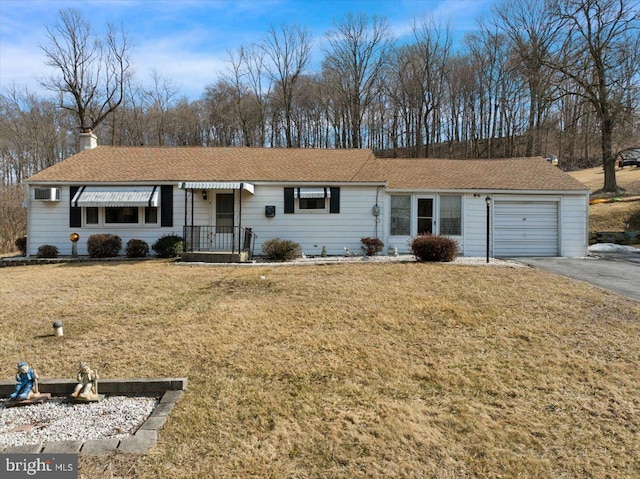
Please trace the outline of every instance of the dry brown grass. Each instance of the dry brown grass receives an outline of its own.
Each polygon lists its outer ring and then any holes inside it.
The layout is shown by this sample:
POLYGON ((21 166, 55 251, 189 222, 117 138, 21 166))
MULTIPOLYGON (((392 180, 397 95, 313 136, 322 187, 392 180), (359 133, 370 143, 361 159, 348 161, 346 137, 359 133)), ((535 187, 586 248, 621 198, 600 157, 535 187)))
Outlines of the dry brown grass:
MULTIPOLYGON (((568 174, 587 186, 595 194, 591 196, 595 198, 613 196, 609 193, 596 193, 603 188, 604 180, 604 172, 601 166, 570 172, 568 174)), ((640 195, 640 168, 634 167, 626 167, 622 169, 616 168, 616 178, 618 186, 624 190, 620 196, 633 196, 640 195)))
POLYGON ((611 203, 593 204, 589 206, 589 227, 590 231, 599 231, 603 232, 610 231, 640 231, 640 200, 633 202, 617 202, 611 203))
MULTIPOLYGON (((631 202, 596 204, 590 205, 589 212, 589 231, 640 231, 640 201, 631 202)), ((632 167, 627 167, 615 170, 618 184, 624 190, 620 196, 640 196, 640 168, 632 167)), ((590 188, 595 193, 603 187, 604 173, 601 167, 597 167, 568 173, 590 188)), ((597 193, 592 195, 592 198, 609 198, 612 194, 597 193)))
POLYGON ((80 478, 271 478, 506 477, 537 478, 580 477, 636 477, 640 467, 640 303, 571 280, 530 269, 442 264, 353 264, 302 267, 200 268, 155 262, 40 266, 4 268, 0 275, 1 321, 0 377, 12 378, 16 361, 28 359, 43 377, 73 377, 80 358, 100 367, 103 377, 189 376, 189 389, 160 433, 158 445, 145 456, 80 457, 80 478), (64 320, 65 337, 50 336, 52 320, 64 320))

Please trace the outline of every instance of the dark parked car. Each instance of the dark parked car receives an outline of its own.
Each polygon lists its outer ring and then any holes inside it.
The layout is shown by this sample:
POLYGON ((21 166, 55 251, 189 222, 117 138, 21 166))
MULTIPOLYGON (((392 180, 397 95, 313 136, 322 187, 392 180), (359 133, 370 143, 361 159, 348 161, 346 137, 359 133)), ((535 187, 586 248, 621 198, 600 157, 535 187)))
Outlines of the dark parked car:
POLYGON ((621 169, 626 166, 633 166, 640 167, 640 148, 630 148, 620 151, 617 155, 618 161, 618 165, 621 169))

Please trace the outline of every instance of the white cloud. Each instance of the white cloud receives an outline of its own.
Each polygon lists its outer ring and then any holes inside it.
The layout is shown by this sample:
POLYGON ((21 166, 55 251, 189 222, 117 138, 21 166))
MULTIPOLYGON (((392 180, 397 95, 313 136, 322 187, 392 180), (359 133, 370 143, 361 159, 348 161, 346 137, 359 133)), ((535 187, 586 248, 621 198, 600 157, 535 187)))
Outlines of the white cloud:
POLYGON ((282 24, 297 24, 314 33, 313 65, 318 65, 322 55, 322 46, 326 40, 324 36, 334 18, 341 18, 344 13, 366 11, 368 15, 386 16, 393 34, 400 38, 411 37, 414 19, 418 23, 432 15, 437 24, 444 24, 450 19, 452 28, 458 36, 476 27, 476 18, 490 11, 490 6, 497 0, 404 0, 377 2, 358 0, 332 1, 324 0, 325 4, 297 0, 188 0, 184 1, 92 0, 83 2, 67 0, 0 0, 0 87, 6 87, 13 83, 25 84, 40 93, 38 80, 56 72, 44 64, 44 57, 38 45, 46 42, 45 25, 53 25, 57 20, 58 10, 70 7, 78 10, 96 32, 102 31, 106 20, 125 27, 134 43, 133 62, 138 82, 144 83, 148 81, 150 71, 154 70, 182 87, 181 93, 192 99, 200 98, 205 86, 215 82, 226 69, 227 52, 261 40, 271 23, 278 29, 282 24))
POLYGON ((170 49, 148 49, 134 56, 133 62, 136 70, 136 80, 146 88, 151 86, 150 77, 151 71, 156 71, 169 80, 179 88, 179 95, 183 95, 192 100, 198 99, 204 91, 205 86, 216 82, 225 68, 225 60, 217 57, 204 55, 199 53, 170 49))
POLYGON ((0 89, 8 88, 15 84, 17 86, 27 86, 31 91, 42 94, 46 94, 46 91, 40 86, 39 81, 52 73, 52 69, 46 65, 43 53, 36 44, 7 44, 4 41, 0 52, 0 89))

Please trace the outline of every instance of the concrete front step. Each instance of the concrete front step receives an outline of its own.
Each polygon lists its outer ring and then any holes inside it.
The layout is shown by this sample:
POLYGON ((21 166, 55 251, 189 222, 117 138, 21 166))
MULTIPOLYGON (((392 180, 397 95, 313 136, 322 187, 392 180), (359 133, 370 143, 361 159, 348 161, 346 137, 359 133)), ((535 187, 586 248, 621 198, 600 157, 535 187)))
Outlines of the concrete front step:
POLYGON ((181 254, 181 261, 186 262, 220 263, 239 263, 250 262, 250 256, 248 252, 233 253, 229 252, 202 252, 186 252, 181 254))

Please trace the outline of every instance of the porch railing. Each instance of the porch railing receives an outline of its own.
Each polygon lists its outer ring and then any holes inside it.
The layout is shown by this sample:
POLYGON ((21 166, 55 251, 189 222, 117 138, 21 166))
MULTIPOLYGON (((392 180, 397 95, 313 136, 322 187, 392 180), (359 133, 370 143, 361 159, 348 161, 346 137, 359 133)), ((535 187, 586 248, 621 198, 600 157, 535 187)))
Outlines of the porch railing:
POLYGON ((229 252, 233 253, 240 252, 249 252, 252 257, 255 243, 256 237, 251 228, 236 226, 213 226, 203 225, 197 226, 183 226, 185 251, 190 252, 229 252))

